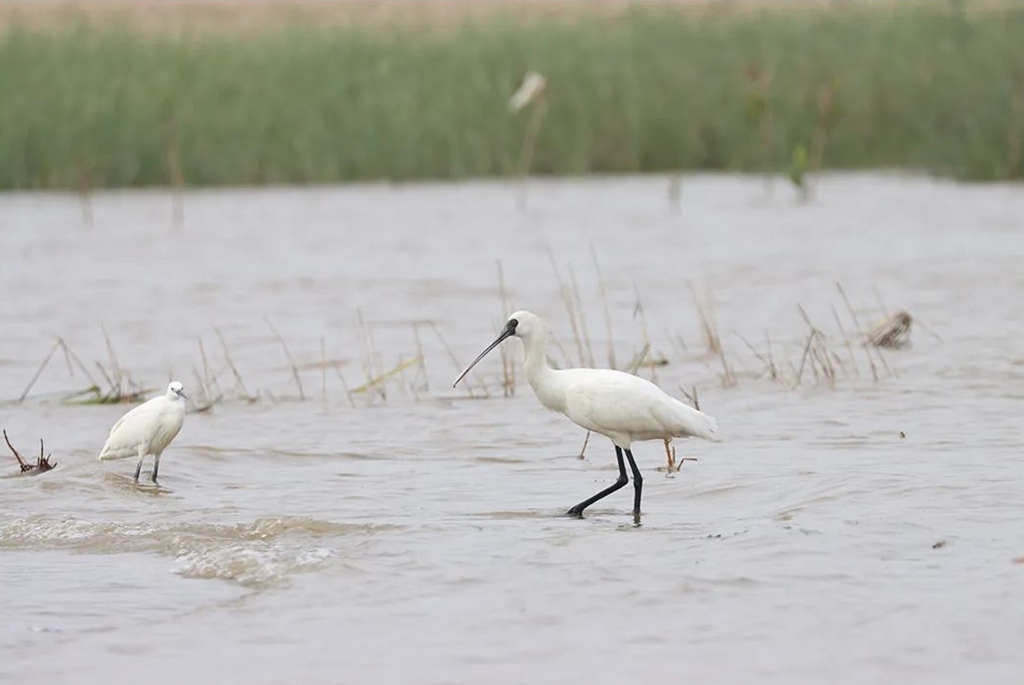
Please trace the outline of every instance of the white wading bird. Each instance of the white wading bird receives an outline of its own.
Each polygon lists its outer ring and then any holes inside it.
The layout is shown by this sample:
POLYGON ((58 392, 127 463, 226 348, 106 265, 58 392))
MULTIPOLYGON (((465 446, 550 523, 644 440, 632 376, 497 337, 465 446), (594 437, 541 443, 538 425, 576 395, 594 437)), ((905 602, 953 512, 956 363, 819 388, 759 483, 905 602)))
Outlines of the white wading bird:
POLYGON ((630 449, 633 441, 660 440, 688 437, 715 438, 717 427, 715 419, 671 397, 651 382, 618 370, 584 368, 556 370, 549 366, 545 352, 548 334, 544 321, 530 311, 516 311, 508 320, 501 334, 466 369, 452 385, 457 385, 479 361, 506 338, 517 337, 523 342, 524 366, 528 382, 543 407, 563 414, 579 426, 609 438, 615 446, 620 476, 614 484, 569 509, 567 515, 581 517, 585 508, 625 486, 628 480, 623 457, 624 451, 633 474, 634 494, 634 520, 639 522, 642 484, 642 477, 630 449))
POLYGON ((183 424, 186 397, 181 382, 174 381, 169 384, 165 394, 151 399, 127 412, 113 427, 99 456, 99 460, 111 460, 138 456, 134 480, 138 483, 144 457, 151 453, 155 459, 151 479, 156 485, 161 454, 178 434, 183 424))

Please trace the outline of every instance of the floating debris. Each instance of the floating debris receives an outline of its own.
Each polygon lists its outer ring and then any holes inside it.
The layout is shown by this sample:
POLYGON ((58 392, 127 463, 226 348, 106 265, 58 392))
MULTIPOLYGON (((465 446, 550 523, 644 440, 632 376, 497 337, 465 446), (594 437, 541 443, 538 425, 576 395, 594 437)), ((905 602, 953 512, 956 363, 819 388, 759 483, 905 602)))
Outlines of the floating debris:
POLYGON ((42 439, 40 439, 40 453, 36 465, 24 459, 21 455, 11 443, 7 435, 6 430, 3 430, 3 435, 7 445, 18 461, 22 473, 42 473, 52 469, 58 464, 55 462, 51 463, 49 460, 52 455, 48 454, 44 457, 44 444, 42 439))
POLYGON ((893 348, 902 348, 910 342, 910 334, 913 320, 908 312, 902 310, 895 313, 879 324, 873 329, 867 333, 867 343, 876 347, 893 348))

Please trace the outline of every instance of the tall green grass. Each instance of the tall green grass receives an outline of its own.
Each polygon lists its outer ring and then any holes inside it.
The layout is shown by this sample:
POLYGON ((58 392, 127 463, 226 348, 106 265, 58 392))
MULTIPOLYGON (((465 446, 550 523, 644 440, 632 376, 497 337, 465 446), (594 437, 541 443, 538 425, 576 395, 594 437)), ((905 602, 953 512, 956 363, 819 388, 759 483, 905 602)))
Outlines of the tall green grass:
POLYGON ((204 33, 173 39, 107 26, 82 26, 73 31, 7 30, 0 38, 0 188, 118 187, 181 183, 189 185, 332 182, 373 179, 457 178, 516 174, 528 115, 510 115, 505 103, 526 68, 548 76, 548 107, 532 164, 532 173, 571 174, 676 170, 786 168, 798 148, 825 142, 820 159, 827 168, 913 168, 965 179, 1003 179, 1024 176, 1020 140, 1024 132, 1024 7, 970 14, 938 2, 932 9, 693 15, 682 12, 635 12, 615 22, 593 20, 551 25, 496 23, 425 34, 406 28, 323 28, 295 24, 257 34, 220 36, 204 33), (826 111, 818 106, 822 91, 829 97, 826 111))

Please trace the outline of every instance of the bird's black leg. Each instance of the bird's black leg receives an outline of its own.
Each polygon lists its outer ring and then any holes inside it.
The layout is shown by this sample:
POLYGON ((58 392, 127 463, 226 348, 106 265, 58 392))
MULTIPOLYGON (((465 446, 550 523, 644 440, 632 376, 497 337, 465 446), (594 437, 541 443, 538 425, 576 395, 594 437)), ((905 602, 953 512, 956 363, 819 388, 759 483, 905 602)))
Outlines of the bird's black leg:
MULTIPOLYGON (((623 459, 623 454, 621 448, 615 446, 619 469, 619 477, 614 484, 569 509, 567 515, 579 518, 582 518, 582 513, 584 509, 597 501, 618 490, 625 486, 628 480, 623 459)), ((637 472, 634 465, 634 473, 637 472)))
POLYGON ((635 521, 639 524, 641 498, 643 478, 636 464, 631 451, 627 449, 625 453, 630 465, 631 470, 633 474, 633 481, 635 494, 634 503, 634 508, 633 512, 635 521))
POLYGON ((151 477, 151 481, 155 484, 158 484, 157 481, 160 459, 160 454, 156 454, 155 457, 154 466, 151 477))

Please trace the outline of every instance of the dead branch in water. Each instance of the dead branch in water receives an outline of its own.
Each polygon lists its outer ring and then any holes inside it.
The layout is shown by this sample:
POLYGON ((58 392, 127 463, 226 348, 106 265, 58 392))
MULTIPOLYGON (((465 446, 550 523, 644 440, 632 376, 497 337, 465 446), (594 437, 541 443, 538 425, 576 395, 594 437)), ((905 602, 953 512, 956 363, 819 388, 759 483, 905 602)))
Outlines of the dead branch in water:
POLYGON ((42 473, 52 469, 58 464, 55 462, 51 463, 49 458, 53 455, 48 454, 44 457, 44 442, 40 438, 40 454, 35 465, 27 461, 21 455, 11 443, 5 430, 3 430, 3 436, 7 445, 18 461, 20 469, 22 473, 42 473))

